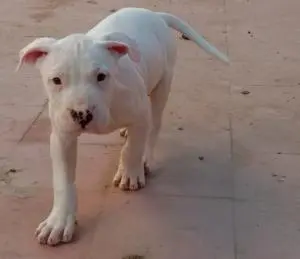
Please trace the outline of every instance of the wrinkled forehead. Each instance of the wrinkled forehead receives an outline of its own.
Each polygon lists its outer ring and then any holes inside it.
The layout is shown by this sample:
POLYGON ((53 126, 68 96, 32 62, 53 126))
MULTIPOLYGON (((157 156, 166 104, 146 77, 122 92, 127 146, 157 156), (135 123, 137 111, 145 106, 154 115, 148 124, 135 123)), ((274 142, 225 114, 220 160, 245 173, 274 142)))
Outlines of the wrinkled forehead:
POLYGON ((62 74, 79 73, 81 74, 90 73, 93 71, 101 69, 105 70, 108 69, 108 59, 109 61, 108 53, 98 44, 94 40, 83 35, 71 35, 67 37, 60 40, 54 45, 52 50, 50 54, 47 58, 46 63, 48 73, 53 74, 62 74))

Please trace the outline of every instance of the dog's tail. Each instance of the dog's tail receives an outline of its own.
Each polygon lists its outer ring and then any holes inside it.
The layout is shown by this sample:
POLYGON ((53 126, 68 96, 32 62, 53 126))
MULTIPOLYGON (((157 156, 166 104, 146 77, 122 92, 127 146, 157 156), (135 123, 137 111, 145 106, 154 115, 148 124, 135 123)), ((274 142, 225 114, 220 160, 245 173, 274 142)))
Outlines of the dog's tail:
POLYGON ((174 15, 166 13, 161 12, 157 12, 158 15, 166 22, 168 26, 177 31, 185 35, 190 39, 196 43, 199 47, 201 47, 207 52, 215 56, 221 60, 226 63, 229 63, 229 60, 227 56, 221 52, 215 47, 205 40, 203 36, 199 34, 188 24, 184 21, 174 15))

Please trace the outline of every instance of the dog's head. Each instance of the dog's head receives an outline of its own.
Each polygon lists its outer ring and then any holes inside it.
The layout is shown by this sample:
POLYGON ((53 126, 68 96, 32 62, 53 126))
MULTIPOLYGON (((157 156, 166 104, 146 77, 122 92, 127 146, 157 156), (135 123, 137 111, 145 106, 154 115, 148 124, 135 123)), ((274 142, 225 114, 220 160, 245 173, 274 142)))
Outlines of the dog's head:
POLYGON ((102 37, 100 41, 83 34, 74 34, 58 40, 46 37, 36 39, 20 51, 20 58, 17 70, 24 64, 31 64, 35 65, 39 68, 49 101, 49 109, 51 120, 53 125, 69 131, 78 131, 100 123, 103 128, 109 123, 110 117, 110 104, 112 100, 114 92, 118 84, 114 78, 118 72, 118 63, 120 58, 126 55, 133 61, 138 62, 140 58, 138 49, 133 40, 121 33, 113 33, 102 37))

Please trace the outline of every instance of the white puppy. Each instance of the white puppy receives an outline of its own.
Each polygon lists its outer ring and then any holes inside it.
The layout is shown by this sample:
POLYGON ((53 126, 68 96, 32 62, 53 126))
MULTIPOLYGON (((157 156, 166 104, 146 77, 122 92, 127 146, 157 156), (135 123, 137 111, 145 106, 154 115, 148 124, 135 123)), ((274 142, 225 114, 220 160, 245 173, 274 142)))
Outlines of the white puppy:
POLYGON ((153 150, 161 124, 162 114, 169 94, 176 57, 176 43, 169 27, 183 33, 198 45, 227 63, 227 58, 198 34, 185 22, 170 14, 153 12, 149 10, 137 8, 124 8, 109 16, 85 34, 72 34, 62 39, 46 38, 38 38, 20 51, 20 60, 18 68, 24 63, 37 65, 41 73, 42 78, 49 100, 49 116, 51 121, 52 129, 50 140, 50 148, 53 167, 53 178, 54 200, 51 213, 38 227, 36 233, 38 241, 45 244, 55 245, 61 242, 69 242, 74 234, 77 202, 75 184, 75 176, 77 145, 77 137, 82 133, 92 133, 105 134, 119 129, 126 128, 128 132, 127 140, 122 150, 118 169, 113 181, 115 185, 125 190, 137 190, 145 185, 144 163, 151 167, 153 156, 153 150))

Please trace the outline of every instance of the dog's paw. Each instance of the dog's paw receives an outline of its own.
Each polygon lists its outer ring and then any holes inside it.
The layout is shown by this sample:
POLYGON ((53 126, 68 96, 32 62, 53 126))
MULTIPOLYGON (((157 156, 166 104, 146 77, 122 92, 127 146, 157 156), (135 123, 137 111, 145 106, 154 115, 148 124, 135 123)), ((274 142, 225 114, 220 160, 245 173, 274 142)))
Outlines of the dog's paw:
POLYGON ((35 233, 37 239, 40 244, 46 244, 52 246, 58 245, 60 243, 67 243, 71 241, 73 237, 75 230, 76 221, 74 215, 70 215, 62 213, 56 212, 58 213, 51 213, 47 219, 40 223, 35 233))
POLYGON ((124 138, 127 138, 128 137, 128 133, 126 128, 122 128, 120 131, 120 136, 124 138))
POLYGON ((146 168, 143 168, 140 173, 129 174, 124 170, 118 170, 118 171, 114 177, 113 182, 114 186, 118 187, 122 190, 127 191, 136 191, 145 187, 146 181, 145 176, 146 172, 146 168))

